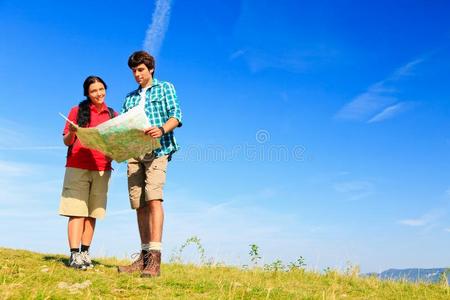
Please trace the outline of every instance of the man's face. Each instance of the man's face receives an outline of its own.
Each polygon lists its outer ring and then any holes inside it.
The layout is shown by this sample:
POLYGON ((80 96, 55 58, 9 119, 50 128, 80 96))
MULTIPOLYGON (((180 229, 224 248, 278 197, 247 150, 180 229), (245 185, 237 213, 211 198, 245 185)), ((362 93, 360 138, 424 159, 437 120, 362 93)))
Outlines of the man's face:
POLYGON ((153 70, 154 69, 150 69, 150 71, 145 64, 141 64, 132 69, 133 75, 137 83, 142 87, 146 87, 152 78, 151 72, 152 74, 153 70))

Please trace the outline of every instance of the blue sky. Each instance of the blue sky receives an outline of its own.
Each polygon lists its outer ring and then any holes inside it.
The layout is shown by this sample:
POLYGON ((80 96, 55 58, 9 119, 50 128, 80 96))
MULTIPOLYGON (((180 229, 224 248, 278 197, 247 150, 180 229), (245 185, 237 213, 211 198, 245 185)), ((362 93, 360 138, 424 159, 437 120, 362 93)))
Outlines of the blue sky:
MULTIPOLYGON (((126 63, 130 53, 143 47, 147 38, 151 50, 157 55, 156 78, 174 83, 184 114, 184 126, 175 132, 182 149, 170 164, 166 189, 166 216, 163 257, 168 260, 172 251, 193 235, 200 237, 209 257, 231 264, 248 264, 249 243, 259 245, 265 264, 279 258, 287 263, 303 255, 309 268, 320 270, 327 267, 344 268, 347 262, 360 266, 363 272, 406 267, 445 267, 450 260, 450 176, 449 91, 450 67, 450 4, 446 1, 378 1, 280 1, 275 5, 268 1, 158 1, 167 14, 155 13, 155 1, 94 1, 63 2, 59 1, 5 1, 0 1, 0 98, 2 105, 0 112, 0 245, 54 253, 67 253, 66 219, 57 215, 66 153, 61 137, 64 121, 57 112, 66 113, 82 99, 82 81, 90 74, 100 75, 108 84, 107 103, 118 110, 126 93, 137 87, 126 63)), ((98 225, 92 248, 93 254, 123 257, 138 250, 139 242, 134 212, 129 209, 126 185, 126 164, 115 164, 109 192, 107 218, 98 225)), ((195 259, 195 253, 191 251, 185 259, 195 259)))

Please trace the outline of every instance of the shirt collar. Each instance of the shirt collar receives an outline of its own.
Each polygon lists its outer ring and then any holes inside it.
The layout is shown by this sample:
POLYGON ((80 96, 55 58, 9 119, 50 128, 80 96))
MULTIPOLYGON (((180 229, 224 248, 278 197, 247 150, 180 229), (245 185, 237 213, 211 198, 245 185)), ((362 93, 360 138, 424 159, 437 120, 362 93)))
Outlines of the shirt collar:
POLYGON ((97 111, 97 109, 95 105, 91 102, 90 102, 89 106, 91 110, 92 110, 96 112, 100 113, 104 111, 108 111, 108 108, 106 104, 104 103, 106 102, 103 103, 101 108, 100 111, 97 111))
MULTIPOLYGON (((152 84, 148 89, 152 88, 153 87, 161 84, 159 80, 155 78, 152 79, 152 84)), ((141 92, 143 88, 140 85, 137 90, 138 93, 142 93, 141 92)))

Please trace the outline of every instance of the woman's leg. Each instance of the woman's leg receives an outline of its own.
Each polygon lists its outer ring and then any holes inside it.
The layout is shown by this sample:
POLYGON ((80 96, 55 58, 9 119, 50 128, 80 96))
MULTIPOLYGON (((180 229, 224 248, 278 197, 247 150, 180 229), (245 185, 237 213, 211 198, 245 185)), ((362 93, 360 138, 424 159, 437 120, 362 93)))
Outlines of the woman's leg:
POLYGON ((81 240, 82 245, 89 246, 90 246, 91 243, 93 238, 95 228, 96 220, 95 218, 89 217, 85 217, 84 220, 83 224, 84 228, 82 233, 81 240))
POLYGON ((69 245, 71 249, 80 247, 81 239, 82 241, 82 236, 84 229, 85 218, 83 217, 69 217, 68 224, 68 235, 69 245))

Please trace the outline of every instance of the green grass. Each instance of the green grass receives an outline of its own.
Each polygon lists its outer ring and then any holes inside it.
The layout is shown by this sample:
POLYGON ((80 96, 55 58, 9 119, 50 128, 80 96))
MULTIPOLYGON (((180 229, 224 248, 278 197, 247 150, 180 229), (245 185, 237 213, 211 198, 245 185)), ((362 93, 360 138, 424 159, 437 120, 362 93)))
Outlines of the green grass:
POLYGON ((246 270, 234 267, 212 266, 197 266, 171 263, 162 265, 162 276, 158 278, 140 278, 138 274, 133 275, 117 273, 116 266, 127 262, 109 258, 94 260, 95 268, 87 271, 78 271, 66 267, 68 256, 40 254, 28 251, 0 248, 0 299, 112 299, 116 298, 157 299, 326 299, 450 299, 450 291, 448 286, 443 284, 416 284, 401 282, 381 281, 375 278, 361 278, 355 275, 345 275, 332 271, 322 274, 296 269, 288 272, 280 271, 266 271, 257 268, 246 270))

